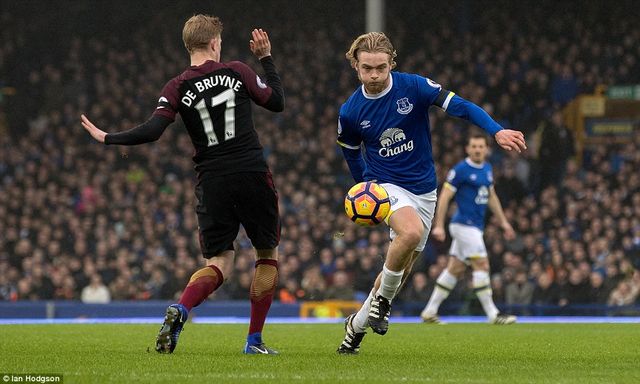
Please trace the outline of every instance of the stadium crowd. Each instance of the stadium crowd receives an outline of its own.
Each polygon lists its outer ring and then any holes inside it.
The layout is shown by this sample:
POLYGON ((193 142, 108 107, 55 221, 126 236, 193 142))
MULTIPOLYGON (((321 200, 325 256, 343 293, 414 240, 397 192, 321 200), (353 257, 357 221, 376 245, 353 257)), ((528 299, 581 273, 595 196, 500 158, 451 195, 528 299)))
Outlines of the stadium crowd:
MULTIPOLYGON (((280 0, 273 8, 249 11, 229 0, 215 9, 200 9, 180 0, 173 7, 138 21, 135 16, 145 14, 144 1, 126 13, 111 13, 102 20, 95 15, 113 3, 98 3, 95 10, 76 2, 64 8, 65 20, 90 18, 87 26, 61 24, 61 11, 51 5, 27 24, 28 4, 0 8, 0 87, 17 91, 0 99, 0 300, 81 299, 87 302, 176 298, 192 272, 202 263, 194 212, 192 146, 178 120, 155 144, 132 147, 102 146, 91 141, 78 122, 82 112, 110 131, 127 129, 146 120, 154 110, 159 90, 189 63, 178 34, 188 15, 201 11, 220 15, 224 23, 222 60, 242 60, 259 69, 247 46, 249 29, 259 25, 270 33, 275 61, 282 76, 286 97, 286 111, 278 116, 255 108, 255 123, 279 192, 282 224, 278 301, 363 298, 380 269, 388 241, 387 228, 358 228, 343 215, 342 199, 352 181, 335 141, 337 110, 358 83, 343 54, 365 24, 359 2, 335 3, 305 2, 305 9, 280 12, 291 4, 280 0), (341 14, 350 14, 349 23, 338 23, 341 14)), ((406 13, 406 4, 388 4, 388 32, 398 51, 398 71, 422 73, 488 110, 502 125, 524 130, 530 149, 520 156, 495 149, 491 156, 498 194, 519 237, 508 243, 491 220, 484 233, 491 261, 493 294, 498 305, 639 304, 640 292, 640 133, 626 144, 587 148, 581 162, 577 162, 571 133, 563 124, 559 110, 579 93, 592 93, 597 85, 640 83, 640 31, 637 14, 618 19, 613 9, 594 26, 605 5, 547 2, 523 16, 514 6, 487 6, 480 13, 471 2, 461 1, 449 9, 429 9, 421 2, 412 2, 415 12, 406 13), (580 8, 578 21, 564 16, 562 7, 580 8), (429 23, 421 23, 417 16, 427 14, 429 23)), ((453 165, 464 157, 464 140, 471 127, 436 110, 432 114, 433 148, 440 182, 453 165)), ((430 241, 401 296, 404 301, 426 302, 437 276, 445 266, 448 245, 430 241)), ((237 238, 234 276, 214 295, 214 299, 247 299, 253 271, 253 250, 244 232, 237 238)), ((449 301, 470 302, 470 288, 460 283, 449 301)))

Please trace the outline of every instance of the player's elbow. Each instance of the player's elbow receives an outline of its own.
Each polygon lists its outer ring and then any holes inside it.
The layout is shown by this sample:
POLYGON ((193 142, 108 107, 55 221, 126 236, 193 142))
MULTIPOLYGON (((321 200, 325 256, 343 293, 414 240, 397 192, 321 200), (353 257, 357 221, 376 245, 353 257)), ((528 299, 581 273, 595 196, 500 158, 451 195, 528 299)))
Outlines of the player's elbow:
POLYGON ((280 112, 284 111, 285 104, 284 99, 283 97, 271 97, 263 106, 270 111, 275 112, 280 112))

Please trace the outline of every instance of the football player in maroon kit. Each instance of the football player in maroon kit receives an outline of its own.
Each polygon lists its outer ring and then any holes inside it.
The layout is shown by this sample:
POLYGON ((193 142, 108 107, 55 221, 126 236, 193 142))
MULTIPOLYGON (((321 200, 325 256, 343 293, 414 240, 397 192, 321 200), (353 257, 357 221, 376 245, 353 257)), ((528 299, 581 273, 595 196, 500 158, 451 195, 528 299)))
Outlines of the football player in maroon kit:
POLYGON ((191 309, 201 303, 222 284, 233 268, 234 256, 233 243, 242 224, 256 251, 255 272, 250 290, 251 312, 249 331, 243 352, 249 354, 278 354, 262 342, 262 331, 278 280, 277 250, 280 234, 280 222, 278 214, 278 196, 252 120, 251 101, 275 113, 284 110, 284 95, 282 85, 271 55, 271 44, 266 31, 254 28, 249 46, 252 52, 259 60, 265 73, 265 82, 247 65, 238 61, 220 62, 222 23, 217 17, 198 14, 186 21, 183 30, 183 42, 190 56, 191 64, 185 71, 167 82, 161 93, 156 110, 148 121, 127 131, 108 134, 94 125, 86 116, 81 115, 82 125, 97 141, 109 145, 135 145, 157 140, 179 112, 195 149, 194 161, 197 174, 196 194, 198 201, 196 209, 202 253, 207 261, 207 266, 195 272, 191 277, 178 302, 169 306, 156 340, 156 350, 161 353, 172 353, 176 347, 180 333, 191 309))

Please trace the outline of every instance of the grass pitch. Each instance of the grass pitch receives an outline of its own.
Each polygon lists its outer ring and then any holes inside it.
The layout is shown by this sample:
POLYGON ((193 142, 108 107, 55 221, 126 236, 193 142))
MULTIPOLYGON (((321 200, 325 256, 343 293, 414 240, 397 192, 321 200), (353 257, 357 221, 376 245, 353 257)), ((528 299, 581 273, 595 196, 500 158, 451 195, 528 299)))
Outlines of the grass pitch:
POLYGON ((535 383, 640 383, 640 326, 633 324, 519 324, 508 326, 495 326, 486 324, 453 324, 440 326, 420 324, 392 324, 387 335, 381 336, 370 333, 364 338, 360 356, 341 356, 334 353, 343 336, 342 324, 268 325, 265 334, 267 344, 281 351, 280 356, 246 356, 241 354, 247 325, 187 324, 175 353, 171 355, 161 355, 152 350, 158 325, 8 325, 0 326, 0 376, 5 373, 62 373, 65 383, 253 383, 257 382, 278 383, 535 383))

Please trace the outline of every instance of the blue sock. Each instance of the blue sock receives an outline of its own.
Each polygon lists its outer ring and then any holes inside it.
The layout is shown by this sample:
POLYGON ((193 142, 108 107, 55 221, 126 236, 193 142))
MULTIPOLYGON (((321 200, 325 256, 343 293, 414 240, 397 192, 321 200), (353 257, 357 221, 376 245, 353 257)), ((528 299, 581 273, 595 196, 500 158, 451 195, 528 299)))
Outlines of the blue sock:
POLYGON ((247 341, 248 345, 257 345, 262 344, 262 341, 261 332, 255 332, 257 333, 249 334, 247 337, 247 341))

